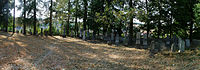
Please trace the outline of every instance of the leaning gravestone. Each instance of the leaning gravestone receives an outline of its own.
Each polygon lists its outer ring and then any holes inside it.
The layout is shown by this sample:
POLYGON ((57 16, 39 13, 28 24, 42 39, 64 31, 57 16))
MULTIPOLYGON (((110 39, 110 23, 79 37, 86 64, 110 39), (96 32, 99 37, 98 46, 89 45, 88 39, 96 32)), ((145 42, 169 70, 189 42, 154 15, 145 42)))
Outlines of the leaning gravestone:
POLYGON ((190 40, 188 39, 185 40, 186 44, 186 47, 189 48, 190 46, 190 40))
POLYGON ((83 38, 81 39, 86 40, 85 31, 84 29, 83 34, 83 38))
POLYGON ((136 44, 139 45, 140 45, 140 37, 141 33, 139 32, 137 32, 136 37, 136 44))
POLYGON ((115 43, 118 47, 119 44, 119 34, 116 35, 115 43))

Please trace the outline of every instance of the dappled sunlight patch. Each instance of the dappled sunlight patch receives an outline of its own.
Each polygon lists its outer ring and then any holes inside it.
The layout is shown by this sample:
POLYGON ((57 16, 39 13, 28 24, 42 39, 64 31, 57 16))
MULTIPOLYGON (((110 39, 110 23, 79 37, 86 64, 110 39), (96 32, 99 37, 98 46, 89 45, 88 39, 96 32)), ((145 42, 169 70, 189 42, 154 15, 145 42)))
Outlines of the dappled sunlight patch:
POLYGON ((17 42, 15 43, 22 47, 27 47, 29 45, 25 44, 23 43, 25 42, 17 42))
POLYGON ((117 55, 111 54, 107 55, 110 57, 108 58, 119 59, 124 58, 124 57, 117 55))
POLYGON ((89 58, 96 58, 98 56, 95 54, 89 53, 86 53, 82 54, 79 55, 89 58))

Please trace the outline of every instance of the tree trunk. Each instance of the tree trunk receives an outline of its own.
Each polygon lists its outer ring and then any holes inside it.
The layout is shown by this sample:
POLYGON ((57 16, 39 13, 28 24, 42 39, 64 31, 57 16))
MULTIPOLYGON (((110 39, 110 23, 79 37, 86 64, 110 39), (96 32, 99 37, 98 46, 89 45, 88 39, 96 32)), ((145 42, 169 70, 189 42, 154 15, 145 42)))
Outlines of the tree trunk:
POLYGON ((49 31, 49 35, 52 36, 52 10, 53 12, 52 8, 53 4, 52 0, 51 0, 50 13, 50 21, 49 28, 50 26, 49 31))
POLYGON ((34 31, 33 35, 36 35, 36 25, 37 21, 36 14, 36 0, 34 0, 34 31))
POLYGON ((13 33, 15 33, 15 0, 14 0, 14 4, 13 17, 13 33))
POLYGON ((70 0, 69 0, 68 5, 68 14, 67 25, 67 29, 66 27, 67 31, 66 33, 68 34, 66 35, 69 36, 70 24, 70 0))
MULTIPOLYGON (((130 20, 129 27, 129 45, 132 45, 133 39, 133 16, 131 16, 129 20, 130 20)), ((133 0, 130 0, 129 5, 131 10, 132 7, 133 9, 133 5, 131 4, 133 4, 132 1, 133 0)))
POLYGON ((75 22, 75 33, 78 38, 78 25, 77 21, 78 15, 77 16, 78 12, 78 7, 77 9, 78 5, 78 1, 80 0, 76 0, 76 9, 75 7, 76 11, 75 22))
POLYGON ((24 30, 23 28, 24 31, 23 34, 26 35, 26 9, 25 11, 26 4, 26 0, 24 0, 24 16, 23 23, 24 21, 23 26, 24 30))
POLYGON ((84 16, 83 20, 84 32, 86 29, 87 17, 87 0, 84 0, 84 16))

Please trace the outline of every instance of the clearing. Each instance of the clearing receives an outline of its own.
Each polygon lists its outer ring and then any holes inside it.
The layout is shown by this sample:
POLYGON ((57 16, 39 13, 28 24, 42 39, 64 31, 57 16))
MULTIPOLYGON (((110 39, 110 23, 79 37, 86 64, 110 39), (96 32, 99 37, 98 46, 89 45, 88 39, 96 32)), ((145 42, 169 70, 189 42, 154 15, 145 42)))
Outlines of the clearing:
POLYGON ((129 70, 142 69, 159 70, 168 69, 177 70, 187 69, 185 70, 195 69, 199 70, 200 68, 200 57, 192 52, 186 52, 183 54, 174 54, 170 57, 168 53, 159 54, 155 55, 155 58, 150 58, 149 55, 149 51, 147 50, 132 48, 130 48, 122 46, 111 46, 106 44, 100 43, 92 43, 78 39, 67 37, 68 38, 63 38, 59 36, 48 37, 30 36, 25 36, 21 34, 17 34, 11 35, 11 33, 8 33, 0 32, 0 69, 5 70, 39 70, 55 69, 60 70, 72 70, 76 69, 91 70, 129 70))

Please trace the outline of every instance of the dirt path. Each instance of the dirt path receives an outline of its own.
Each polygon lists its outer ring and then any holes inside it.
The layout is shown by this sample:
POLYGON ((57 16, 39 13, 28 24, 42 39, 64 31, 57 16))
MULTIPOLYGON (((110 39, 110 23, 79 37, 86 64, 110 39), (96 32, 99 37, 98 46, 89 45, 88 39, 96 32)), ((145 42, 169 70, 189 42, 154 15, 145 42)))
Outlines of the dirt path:
POLYGON ((191 56, 184 57, 182 56, 176 56, 170 57, 163 55, 158 54, 154 57, 156 58, 151 58, 150 59, 148 50, 137 49, 133 48, 129 48, 121 46, 119 47, 114 46, 110 46, 106 44, 96 44, 83 41, 79 39, 69 38, 63 38, 58 36, 50 37, 24 36, 20 34, 15 34, 11 37, 10 34, 4 33, 0 33, 0 69, 5 70, 12 70, 12 69, 16 70, 20 69, 25 70, 47 70, 51 69, 55 70, 56 69, 61 70, 59 69, 72 70, 76 69, 89 70, 87 69, 96 70, 127 70, 144 69, 157 70, 170 69, 174 70, 189 69, 200 69, 200 57, 195 55, 191 56))

